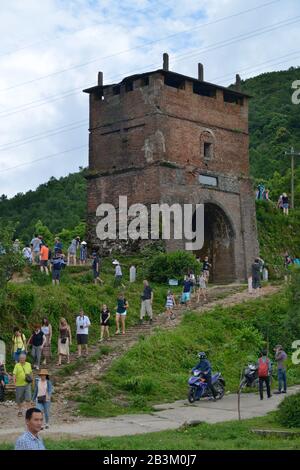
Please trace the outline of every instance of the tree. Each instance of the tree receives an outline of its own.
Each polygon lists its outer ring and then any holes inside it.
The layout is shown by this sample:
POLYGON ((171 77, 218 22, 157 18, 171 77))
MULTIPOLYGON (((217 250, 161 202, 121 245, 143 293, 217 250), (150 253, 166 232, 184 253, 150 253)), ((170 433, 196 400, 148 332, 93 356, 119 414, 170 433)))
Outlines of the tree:
POLYGON ((1 220, 0 225, 0 304, 4 301, 6 294, 7 285, 8 281, 12 279, 13 274, 22 270, 25 265, 25 261, 21 253, 14 249, 12 241, 15 230, 15 228, 12 223, 4 224, 1 220))

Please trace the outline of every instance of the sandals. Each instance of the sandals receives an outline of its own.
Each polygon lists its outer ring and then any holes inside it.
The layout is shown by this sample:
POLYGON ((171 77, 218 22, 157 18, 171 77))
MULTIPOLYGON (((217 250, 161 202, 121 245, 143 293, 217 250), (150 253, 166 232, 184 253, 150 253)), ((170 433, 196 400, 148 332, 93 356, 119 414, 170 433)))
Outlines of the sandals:
POLYGON ((115 333, 115 335, 117 335, 121 334, 120 331, 121 330, 117 330, 115 333))

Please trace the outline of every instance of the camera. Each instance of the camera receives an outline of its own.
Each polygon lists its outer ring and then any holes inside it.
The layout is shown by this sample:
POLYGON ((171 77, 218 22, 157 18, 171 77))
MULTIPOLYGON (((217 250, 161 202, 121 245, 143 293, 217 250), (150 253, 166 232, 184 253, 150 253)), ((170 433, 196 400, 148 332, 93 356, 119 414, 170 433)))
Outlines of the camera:
POLYGON ((80 329, 83 329, 85 327, 82 325, 80 325, 80 329))

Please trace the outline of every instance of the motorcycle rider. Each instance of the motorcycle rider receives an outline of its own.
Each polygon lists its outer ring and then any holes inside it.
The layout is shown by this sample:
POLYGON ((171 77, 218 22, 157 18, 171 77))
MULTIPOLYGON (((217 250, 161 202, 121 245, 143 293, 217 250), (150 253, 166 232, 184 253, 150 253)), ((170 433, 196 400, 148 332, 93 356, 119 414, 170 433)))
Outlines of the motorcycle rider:
POLYGON ((200 371, 203 375, 208 386, 213 396, 213 401, 216 401, 217 397, 217 393, 212 383, 212 371, 210 362, 208 360, 205 352, 199 352, 198 355, 200 361, 194 369, 196 369, 200 371))

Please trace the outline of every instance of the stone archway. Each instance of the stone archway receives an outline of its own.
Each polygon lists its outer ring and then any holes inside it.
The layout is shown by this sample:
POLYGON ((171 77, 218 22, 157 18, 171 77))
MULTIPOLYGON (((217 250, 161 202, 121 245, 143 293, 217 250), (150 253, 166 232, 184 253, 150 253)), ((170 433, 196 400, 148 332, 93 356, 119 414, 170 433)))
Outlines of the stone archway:
MULTIPOLYGON (((234 281, 236 278, 235 267, 234 244, 234 230, 231 222, 221 207, 213 203, 204 203, 204 245, 202 249, 198 251, 195 251, 196 256, 201 258, 202 261, 206 255, 209 257, 209 261, 212 265, 211 276, 211 281, 218 283, 225 283, 234 281)), ((193 230, 195 230, 195 215, 194 213, 193 224, 193 230)))

